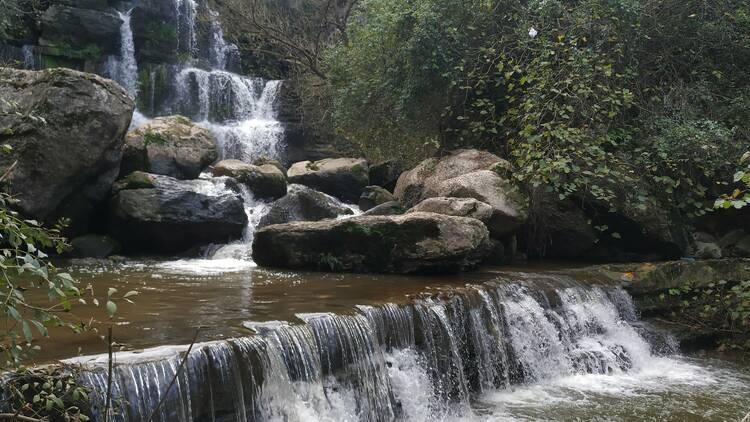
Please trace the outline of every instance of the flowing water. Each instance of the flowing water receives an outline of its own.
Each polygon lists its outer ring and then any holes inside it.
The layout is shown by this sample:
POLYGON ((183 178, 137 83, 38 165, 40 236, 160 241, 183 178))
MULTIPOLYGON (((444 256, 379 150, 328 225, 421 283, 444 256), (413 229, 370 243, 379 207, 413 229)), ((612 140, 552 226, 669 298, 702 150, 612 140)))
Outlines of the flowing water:
MULTIPOLYGON (((285 126, 278 120, 278 99, 282 82, 241 75, 227 71, 228 65, 238 63, 238 47, 226 42, 217 14, 206 4, 193 0, 174 0, 178 46, 177 50, 187 57, 171 68, 172 79, 163 110, 154 110, 156 72, 152 69, 149 76, 151 90, 140 93, 138 79, 138 66, 131 22, 132 9, 126 12, 118 12, 122 22, 120 30, 120 55, 109 57, 102 74, 118 81, 134 99, 140 96, 148 96, 152 110, 135 110, 130 128, 138 127, 159 115, 181 114, 207 128, 214 136, 218 145, 219 159, 237 159, 250 163, 261 157, 283 159, 285 126), (210 21, 210 30, 207 51, 200 51, 196 26, 201 9, 210 21), (208 63, 201 62, 200 57, 208 57, 208 63)), ((242 195, 249 222, 241 241, 221 247, 211 247, 202 260, 179 261, 170 265, 218 267, 234 266, 244 268, 251 267, 250 255, 253 236, 258 223, 269 207, 268 201, 257 200, 248 190, 243 190, 242 195)))
MULTIPOLYGON (((97 268, 89 264, 78 268, 75 275, 94 286, 114 286, 122 292, 132 289, 142 290, 135 306, 122 303, 114 331, 117 341, 130 351, 116 354, 115 396, 122 404, 114 421, 146 421, 160 400, 165 402, 154 421, 388 421, 470 420, 475 421, 533 420, 739 420, 750 408, 750 374, 748 367, 702 357, 681 357, 669 335, 639 320, 629 296, 618 285, 576 281, 564 271, 498 272, 490 270, 456 276, 428 278, 399 276, 280 272, 257 269, 228 272, 183 272, 156 262, 134 262, 97 268), (173 387, 164 395, 198 326, 204 327, 173 387)), ((43 348, 48 358, 74 356, 77 343, 85 355, 104 351, 102 341, 92 334, 69 344, 56 342, 57 349, 43 348)), ((75 358, 74 363, 85 363, 82 380, 98 392, 105 391, 105 356, 75 358)))
POLYGON ((138 94, 138 69, 135 54, 135 49, 132 29, 131 28, 131 9, 126 12, 117 12, 122 22, 120 29, 120 57, 109 57, 105 67, 104 74, 112 79, 116 80, 127 92, 130 97, 135 99, 138 94))

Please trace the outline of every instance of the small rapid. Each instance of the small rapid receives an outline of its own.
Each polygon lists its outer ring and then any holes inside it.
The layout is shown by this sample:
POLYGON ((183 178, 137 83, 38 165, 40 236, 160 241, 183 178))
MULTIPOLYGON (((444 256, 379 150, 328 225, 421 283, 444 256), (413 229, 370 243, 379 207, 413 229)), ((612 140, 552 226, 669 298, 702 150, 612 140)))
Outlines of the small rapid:
MULTIPOLYGON (((750 392, 750 384, 728 372, 707 370, 678 355, 671 336, 638 321, 630 297, 618 286, 580 285, 565 277, 555 277, 553 283, 532 284, 503 280, 418 298, 406 303, 360 306, 352 312, 297 314, 298 323, 246 323, 256 335, 196 345, 187 357, 186 368, 166 397, 161 397, 177 370, 186 347, 151 350, 138 354, 120 354, 117 358, 115 398, 125 403, 114 420, 134 422, 146 420, 157 402, 165 399, 155 421, 266 421, 513 420, 566 419, 565 413, 555 414, 557 407, 573 417, 579 412, 606 416, 599 407, 610 401, 624 409, 622 400, 648 398, 652 402, 662 396, 735 388, 734 395, 750 392)), ((102 391, 105 381, 104 358, 83 359, 86 369, 81 380, 95 391, 102 391)), ((723 412, 711 406, 694 411, 723 412)), ((664 411, 653 405, 643 413, 664 411)), ((101 402, 96 402, 97 417, 101 420, 101 402)))

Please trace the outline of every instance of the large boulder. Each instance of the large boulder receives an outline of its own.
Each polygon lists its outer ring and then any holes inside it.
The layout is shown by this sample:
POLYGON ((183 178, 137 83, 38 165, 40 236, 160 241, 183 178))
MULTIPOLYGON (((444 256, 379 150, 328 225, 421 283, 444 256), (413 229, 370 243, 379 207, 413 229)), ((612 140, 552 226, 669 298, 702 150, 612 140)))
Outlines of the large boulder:
POLYGON ((528 207, 527 201, 520 191, 505 178, 490 170, 480 170, 442 181, 435 189, 435 194, 444 197, 472 198, 490 205, 493 211, 490 223, 493 236, 502 236, 512 233, 518 229, 527 219, 528 207))
POLYGON ((476 219, 428 213, 413 213, 399 216, 361 216, 340 220, 330 220, 315 222, 298 222, 266 227, 256 232, 253 248, 253 258, 261 266, 338 271, 395 273, 434 273, 457 272, 476 267, 489 251, 489 236, 486 227, 476 219))
POLYGON ((295 163, 287 172, 290 183, 302 184, 346 201, 356 202, 359 198, 363 188, 369 185, 368 166, 366 160, 354 158, 329 158, 313 162, 307 161, 295 163))
POLYGON ((367 211, 375 207, 384 203, 394 201, 393 195, 387 190, 379 186, 366 186, 363 190, 358 203, 359 206, 362 211, 367 211))
POLYGON ((135 106, 122 88, 113 82, 95 75, 64 69, 55 69, 36 72, 0 68, 0 97, 11 103, 0 102, 0 132, 3 143, 13 146, 12 154, 0 154, 0 167, 4 171, 16 163, 10 177, 10 191, 19 201, 19 208, 26 216, 49 221, 63 216, 71 218, 74 231, 85 231, 93 208, 106 197, 119 171, 124 138, 135 106))
POLYGON ((458 150, 443 158, 431 158, 423 161, 413 169, 402 173, 398 180, 393 194, 405 207, 410 208, 427 198, 446 195, 439 194, 438 189, 443 181, 480 170, 489 170, 501 166, 510 166, 507 162, 494 154, 484 151, 470 149, 468 150, 458 150))
POLYGON ((249 188, 255 196, 263 198, 280 198, 287 194, 287 181, 283 172, 276 166, 272 164, 252 165, 235 159, 221 160, 213 167, 213 176, 227 176, 235 179, 249 188))
POLYGON ((62 50, 60 55, 71 55, 71 45, 77 46, 81 49, 92 49, 87 53, 108 54, 117 54, 119 51, 121 19, 115 14, 113 8, 107 11, 62 4, 51 4, 41 16, 40 21, 41 30, 40 45, 55 47, 62 50))
POLYGON ((200 175, 201 171, 216 160, 218 156, 216 141, 208 130, 181 116, 169 116, 156 118, 141 126, 129 132, 126 137, 123 159, 121 167, 121 174, 126 175, 134 171, 139 171, 168 176, 180 179, 195 179, 200 175))
POLYGON ((435 197, 426 199, 407 211, 407 213, 420 212, 428 212, 446 215, 466 217, 474 218, 483 222, 488 228, 492 235, 493 215, 493 209, 490 205, 472 198, 435 197))
POLYGON ((116 188, 110 202, 109 230, 120 241, 127 252, 174 253, 184 251, 196 246, 209 243, 225 243, 241 236, 248 221, 240 195, 231 189, 231 179, 197 180, 184 181, 165 176, 140 173, 134 173, 116 184, 116 188))
POLYGON ((332 219, 342 215, 349 215, 353 213, 351 209, 343 205, 339 201, 332 197, 323 193, 301 185, 290 185, 288 194, 272 204, 267 214, 260 219, 259 227, 264 227, 269 225, 286 223, 297 221, 317 221, 325 219, 332 219))
POLYGON ((490 153, 476 150, 460 150, 440 159, 434 158, 423 161, 415 168, 402 174, 397 184, 394 195, 405 207, 413 207, 425 199, 436 197, 472 198, 490 205, 493 209, 493 227, 491 231, 494 236, 503 236, 514 232, 527 220, 528 199, 519 191, 504 174, 510 167, 509 163, 490 153))

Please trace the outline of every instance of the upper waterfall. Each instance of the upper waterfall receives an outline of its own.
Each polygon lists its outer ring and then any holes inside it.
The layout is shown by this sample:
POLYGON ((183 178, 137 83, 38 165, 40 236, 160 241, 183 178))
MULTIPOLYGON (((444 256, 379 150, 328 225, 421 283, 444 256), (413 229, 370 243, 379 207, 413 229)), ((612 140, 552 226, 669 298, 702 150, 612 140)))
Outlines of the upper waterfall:
POLYGON ((125 12, 117 12, 122 22, 120 29, 121 43, 119 57, 110 57, 107 63, 104 71, 105 75, 119 82, 128 93, 130 97, 135 99, 138 94, 138 67, 135 55, 135 48, 131 23, 132 9, 125 12))

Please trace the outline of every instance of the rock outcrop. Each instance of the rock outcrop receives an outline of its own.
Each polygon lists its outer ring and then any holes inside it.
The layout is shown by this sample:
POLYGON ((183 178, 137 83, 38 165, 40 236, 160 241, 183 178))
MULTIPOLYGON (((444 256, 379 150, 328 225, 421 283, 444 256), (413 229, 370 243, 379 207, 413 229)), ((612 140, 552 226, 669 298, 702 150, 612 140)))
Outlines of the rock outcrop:
POLYGON ((184 251, 196 246, 209 243, 224 243, 240 237, 248 221, 243 206, 242 198, 222 184, 231 183, 231 179, 207 180, 180 180, 165 176, 135 172, 117 184, 110 202, 109 230, 117 239, 121 241, 126 252, 172 253, 184 251))
POLYGON ((392 194, 387 190, 379 186, 366 186, 363 190, 358 203, 359 206, 362 211, 367 211, 375 207, 384 203, 393 201, 394 199, 392 194))
POLYGON ((208 130, 181 116, 157 117, 141 126, 129 132, 126 137, 123 159, 121 167, 121 175, 126 175, 134 171, 139 171, 173 177, 179 179, 195 179, 200 175, 201 171, 216 160, 218 156, 216 141, 208 130))
POLYGON ((564 259, 584 259, 597 242, 597 233, 591 224, 591 220, 573 200, 568 199, 560 200, 557 194, 549 192, 538 193, 532 217, 526 227, 525 233, 526 237, 525 241, 527 253, 535 258, 564 259))
POLYGON ((256 232, 253 248, 253 258, 261 266, 334 271, 400 273, 434 273, 457 272, 473 268, 481 262, 490 249, 488 231, 480 221, 470 218, 448 216, 431 213, 413 213, 399 216, 360 216, 347 219, 315 222, 297 222, 266 227, 256 232))
POLYGON ((19 201, 19 208, 26 216, 48 221, 63 217, 71 218, 74 232, 85 231, 93 208, 106 197, 119 171, 124 138, 135 106, 122 88, 115 83, 95 75, 64 69, 56 69, 37 72, 0 68, 0 97, 5 101, 0 106, 5 112, 0 115, 0 141, 13 147, 12 153, 0 154, 0 167, 4 171, 16 163, 10 177, 10 191, 19 201))
POLYGON ((276 165, 272 164, 253 165, 234 159, 230 159, 221 161, 214 166, 213 173, 214 176, 228 176, 247 186, 256 197, 265 198, 280 198, 287 194, 287 181, 285 175, 276 165))
POLYGON ((347 208, 334 198, 323 193, 301 185, 290 185, 288 194, 274 202, 266 215, 261 218, 259 227, 264 227, 269 225, 286 223, 297 221, 317 221, 327 219, 332 219, 342 215, 349 215, 353 213, 351 209, 347 208))
POLYGON ((488 204, 493 208, 492 229, 493 236, 502 236, 516 232, 527 219, 528 199, 505 177, 500 174, 509 169, 509 164, 500 158, 487 152, 475 150, 459 150, 446 157, 439 159, 434 158, 423 161, 415 168, 402 174, 393 195, 407 207, 413 207, 423 200, 434 197, 472 198, 488 204))
POLYGON ((364 187, 369 185, 368 165, 364 159, 350 158, 330 158, 313 162, 305 161, 293 164, 287 171, 289 183, 301 184, 331 195, 345 201, 356 202, 359 198, 364 187))
POLYGON ((427 198, 438 196, 446 196, 439 193, 440 186, 443 181, 481 170, 490 170, 499 165, 509 165, 506 161, 495 155, 485 151, 469 149, 455 151, 449 155, 441 158, 431 158, 423 161, 413 169, 401 174, 394 191, 394 196, 401 201, 404 206, 410 208, 427 198))

